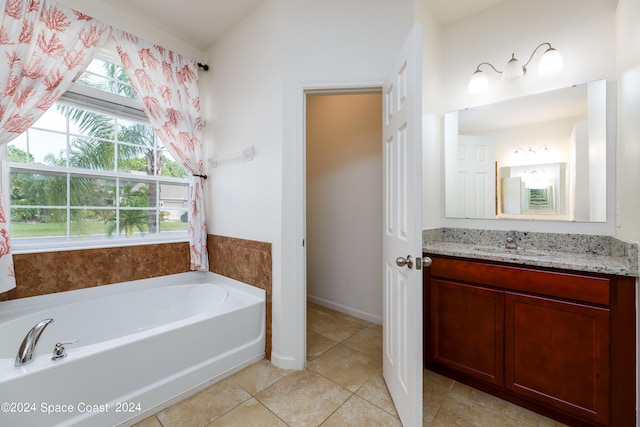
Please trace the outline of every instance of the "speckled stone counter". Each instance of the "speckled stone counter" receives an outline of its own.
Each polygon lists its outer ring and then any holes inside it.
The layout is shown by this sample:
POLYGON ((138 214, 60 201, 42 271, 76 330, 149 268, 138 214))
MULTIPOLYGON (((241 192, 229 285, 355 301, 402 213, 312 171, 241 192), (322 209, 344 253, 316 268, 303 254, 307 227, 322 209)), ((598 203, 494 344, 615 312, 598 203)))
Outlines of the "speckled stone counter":
POLYGON ((608 236, 528 232, 515 232, 515 239, 518 249, 504 249, 507 231, 454 228, 423 230, 423 251, 434 254, 504 262, 515 264, 546 267, 625 276, 638 277, 640 273, 638 266, 638 244, 627 242, 608 236))

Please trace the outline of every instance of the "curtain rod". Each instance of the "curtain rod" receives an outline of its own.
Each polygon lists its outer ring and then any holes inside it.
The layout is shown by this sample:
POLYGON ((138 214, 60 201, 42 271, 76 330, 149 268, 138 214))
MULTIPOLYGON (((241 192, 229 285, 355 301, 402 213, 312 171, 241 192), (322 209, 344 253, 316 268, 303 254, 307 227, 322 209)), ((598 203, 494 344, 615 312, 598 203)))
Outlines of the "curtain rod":
POLYGON ((207 64, 203 64, 198 62, 197 65, 198 67, 204 69, 202 70, 207 71, 209 70, 209 66, 207 64))

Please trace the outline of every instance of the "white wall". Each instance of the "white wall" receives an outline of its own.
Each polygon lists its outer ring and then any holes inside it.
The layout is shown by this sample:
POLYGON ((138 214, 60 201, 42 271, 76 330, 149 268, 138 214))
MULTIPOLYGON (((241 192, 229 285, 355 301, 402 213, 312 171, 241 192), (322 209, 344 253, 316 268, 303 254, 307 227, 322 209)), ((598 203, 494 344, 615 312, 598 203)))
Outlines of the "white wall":
POLYGON ((374 323, 382 324, 382 281, 380 269, 376 268, 376 261, 382 259, 382 143, 382 93, 365 94, 307 95, 306 146, 306 198, 307 298, 311 301, 374 323))
POLYGON ((205 53, 180 39, 172 34, 165 28, 161 28, 147 21, 136 12, 132 10, 126 10, 121 7, 115 8, 105 0, 57 0, 58 2, 78 11, 82 12, 103 22, 174 51, 182 55, 195 61, 202 62, 205 57, 205 53))
POLYGON ((614 19, 616 0, 536 0, 508 0, 444 28, 442 37, 443 59, 443 107, 446 112, 530 93, 535 93, 603 78, 615 78, 614 19), (547 41, 561 52, 564 60, 564 70, 560 73, 545 77, 537 77, 537 64, 545 48, 540 49, 529 65, 527 76, 517 81, 500 81, 497 73, 482 66, 489 79, 489 90, 483 94, 473 95, 468 93, 468 81, 480 62, 489 62, 501 70, 514 53, 523 65, 537 45, 547 41))
POLYGON ((206 159, 214 155, 224 155, 240 151, 252 145, 255 151, 254 160, 223 162, 214 168, 209 163, 208 172, 209 178, 206 182, 208 233, 268 242, 278 245, 280 232, 279 228, 281 188, 280 166, 281 162, 282 116, 282 73, 278 8, 272 2, 267 1, 245 19, 210 50, 209 55, 210 71, 201 74, 201 103, 205 112, 204 139, 206 143, 206 159))
MULTIPOLYGON (((531 1, 525 0, 509 0, 442 28, 442 66, 446 73, 442 76, 443 111, 451 111, 520 96, 568 86, 579 83, 605 78, 611 81, 610 89, 615 87, 615 0, 567 0, 560 2, 552 0, 531 1), (535 47, 544 42, 549 42, 563 54, 565 68, 561 73, 545 77, 538 77, 536 70, 542 52, 538 52, 528 67, 528 74, 520 81, 500 81, 497 74, 487 69, 490 87, 488 91, 479 95, 468 94, 468 81, 480 62, 490 62, 501 69, 514 52, 522 63, 526 62, 535 47)), ((608 158, 608 184, 607 223, 572 223, 553 221, 540 222, 509 220, 464 220, 443 218, 443 226, 530 231, 563 232, 614 235, 615 176, 615 126, 611 126, 609 136, 612 143, 608 158)))
POLYGON ((636 0, 620 0, 616 16, 617 30, 616 34, 617 72, 619 81, 618 94, 618 130, 617 169, 618 189, 617 198, 621 211, 621 226, 617 233, 620 237, 640 242, 640 119, 640 53, 640 3, 636 0))
MULTIPOLYGON (((636 0, 619 0, 618 9, 616 15, 616 42, 617 72, 619 81, 618 94, 618 122, 617 179, 617 202, 621 212, 621 226, 617 230, 617 236, 621 238, 636 242, 640 241, 640 123, 640 61, 640 27, 638 23, 640 16, 640 3, 636 0)), ((638 335, 636 341, 637 349, 640 347, 640 290, 636 285, 636 315, 638 319, 636 329, 638 335)), ((636 372, 637 388, 636 392, 637 402, 636 409, 640 408, 640 381, 636 372)), ((637 350, 637 365, 640 361, 639 350, 637 350)), ((640 426, 640 422, 636 420, 636 426, 640 426)))
POLYGON ((257 146, 254 161, 209 170, 211 178, 207 184, 211 203, 207 215, 211 233, 271 242, 273 253, 273 342, 272 361, 279 367, 302 369, 305 364, 305 253, 302 244, 304 237, 304 150, 304 88, 380 85, 412 25, 412 2, 408 0, 394 1, 378 0, 267 0, 256 11, 233 29, 208 52, 208 62, 213 68, 205 78, 202 74, 204 101, 208 112, 205 137, 210 153, 238 151, 248 144, 257 146))

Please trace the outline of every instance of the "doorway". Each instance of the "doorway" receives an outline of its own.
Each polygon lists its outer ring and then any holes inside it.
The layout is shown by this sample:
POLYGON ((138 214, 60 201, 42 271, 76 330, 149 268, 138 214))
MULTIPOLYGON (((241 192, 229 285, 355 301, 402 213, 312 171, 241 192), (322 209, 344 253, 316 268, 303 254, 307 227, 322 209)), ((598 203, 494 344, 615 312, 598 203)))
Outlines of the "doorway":
POLYGON ((324 91, 309 92, 305 94, 306 186, 306 263, 307 299, 311 302, 377 324, 382 324, 382 272, 380 266, 382 255, 382 124, 382 95, 379 89, 335 92, 324 91))

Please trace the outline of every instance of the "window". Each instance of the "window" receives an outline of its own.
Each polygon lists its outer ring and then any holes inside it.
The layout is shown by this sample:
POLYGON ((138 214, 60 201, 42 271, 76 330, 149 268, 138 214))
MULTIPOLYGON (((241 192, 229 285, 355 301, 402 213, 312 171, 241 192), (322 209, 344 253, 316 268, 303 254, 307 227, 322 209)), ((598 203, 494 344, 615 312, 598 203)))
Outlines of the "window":
POLYGON ((73 87, 27 131, 6 146, 7 166, 3 168, 5 187, 10 214, 10 231, 14 248, 20 250, 81 245, 99 245, 109 241, 116 244, 142 239, 187 240, 189 194, 187 173, 164 148, 143 113, 122 67, 112 62, 96 59, 73 87))

